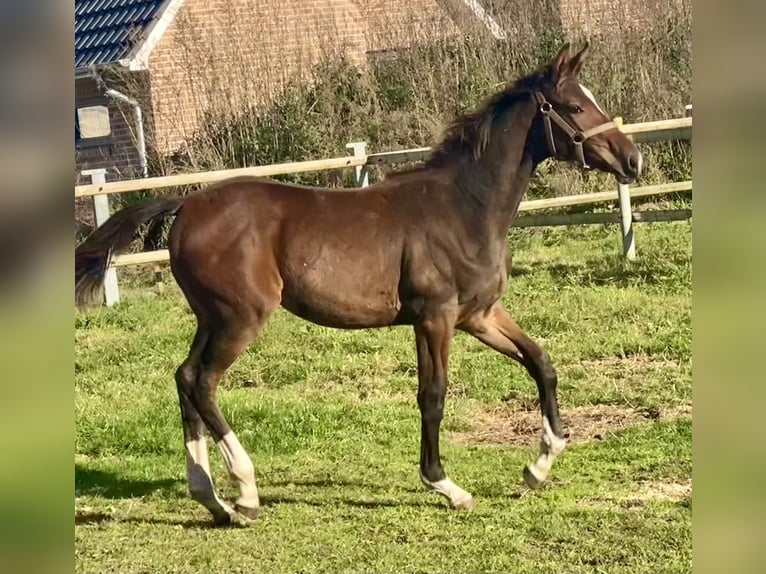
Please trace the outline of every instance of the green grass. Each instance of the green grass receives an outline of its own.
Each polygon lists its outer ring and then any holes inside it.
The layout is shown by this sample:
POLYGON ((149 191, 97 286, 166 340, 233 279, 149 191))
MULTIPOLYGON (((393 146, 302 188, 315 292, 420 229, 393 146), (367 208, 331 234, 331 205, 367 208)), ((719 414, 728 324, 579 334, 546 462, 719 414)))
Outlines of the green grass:
MULTIPOLYGON (((617 229, 596 227, 513 232, 514 270, 504 303, 520 324, 551 353, 560 375, 560 398, 565 426, 577 424, 576 407, 650 413, 629 425, 608 429, 600 439, 575 441, 555 463, 550 486, 536 493, 521 488, 521 468, 536 455, 537 429, 526 443, 492 442, 480 445, 453 440, 480 427, 487 414, 501 408, 511 420, 536 398, 535 386, 524 370, 464 334, 458 335, 451 354, 450 383, 442 441, 444 462, 450 476, 475 496, 479 506, 469 514, 450 511, 442 499, 423 490, 418 481, 419 417, 415 400, 416 366, 412 330, 405 328, 342 332, 309 324, 279 310, 262 335, 227 373, 219 392, 221 407, 254 461, 263 507, 258 523, 247 529, 211 529, 207 512, 187 497, 182 438, 173 373, 187 352, 194 326, 193 317, 171 280, 163 296, 152 295, 150 287, 123 288, 123 301, 118 307, 76 315, 76 381, 75 533, 77 572, 647 572, 691 572, 691 501, 688 488, 673 496, 662 495, 665 487, 688 485, 691 475, 691 229, 690 223, 639 225, 636 231, 639 260, 629 265, 620 259, 617 229)), ((220 492, 231 500, 235 495, 216 450, 211 447, 213 471, 220 492)))

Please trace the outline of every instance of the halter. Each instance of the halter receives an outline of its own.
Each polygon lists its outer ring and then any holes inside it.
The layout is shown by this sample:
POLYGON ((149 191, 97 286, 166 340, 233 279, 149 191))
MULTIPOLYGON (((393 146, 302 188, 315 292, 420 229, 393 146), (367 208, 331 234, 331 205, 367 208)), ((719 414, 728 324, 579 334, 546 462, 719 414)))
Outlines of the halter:
POLYGON ((569 136, 575 148, 576 162, 580 167, 588 168, 589 167, 584 158, 583 143, 589 138, 595 135, 614 129, 618 129, 615 123, 611 121, 604 123, 590 129, 583 131, 574 128, 559 114, 554 110, 552 104, 546 100, 544 96, 539 92, 535 92, 535 97, 540 106, 539 108, 543 118, 547 143, 552 156, 556 156, 557 152, 553 136, 551 121, 552 120, 569 136))

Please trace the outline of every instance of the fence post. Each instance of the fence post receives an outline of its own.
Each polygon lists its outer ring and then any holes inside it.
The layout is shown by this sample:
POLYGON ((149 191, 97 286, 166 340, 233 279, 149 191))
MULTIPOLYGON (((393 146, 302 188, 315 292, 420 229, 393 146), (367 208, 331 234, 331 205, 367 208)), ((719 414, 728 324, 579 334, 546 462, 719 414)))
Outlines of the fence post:
MULTIPOLYGON (((369 185, 368 176, 368 169, 366 165, 364 166, 355 166, 355 182, 358 187, 366 187, 369 185)), ((366 142, 363 141, 359 142, 351 142, 346 144, 346 148, 352 150, 354 157, 366 157, 366 142)))
MULTIPOLYGON (((633 230, 633 218, 630 197, 629 185, 618 182, 618 193, 623 249, 623 254, 626 259, 631 261, 636 259, 635 240, 633 230)), ((623 124, 622 117, 615 117, 614 122, 620 129, 623 124)))
MULTIPOLYGON (((107 271, 104 285, 106 306, 112 306, 119 301, 119 293, 116 269, 111 266, 107 271)), ((109 196, 105 194, 93 195, 93 202, 96 228, 100 227, 110 217, 109 196)), ((80 173, 85 176, 90 176, 91 183, 95 185, 100 185, 105 183, 105 178, 106 170, 102 168, 97 169, 84 170, 80 173)))

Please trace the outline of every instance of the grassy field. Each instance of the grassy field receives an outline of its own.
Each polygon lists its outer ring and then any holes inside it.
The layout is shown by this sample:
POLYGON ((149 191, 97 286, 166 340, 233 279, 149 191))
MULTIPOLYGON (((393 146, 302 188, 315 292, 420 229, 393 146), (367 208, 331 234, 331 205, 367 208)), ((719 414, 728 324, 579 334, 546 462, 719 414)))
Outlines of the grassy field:
MULTIPOLYGON (((450 363, 450 385, 443 428, 443 457, 448 474, 478 499, 474 512, 451 512, 443 499, 422 489, 418 480, 419 416, 415 399, 416 367, 412 330, 405 328, 350 332, 337 331, 305 323, 280 310, 259 338, 226 375, 219 393, 222 408, 254 461, 263 508, 258 522, 250 528, 211 529, 207 512, 187 497, 182 437, 173 373, 186 354, 195 323, 174 283, 159 297, 147 287, 124 290, 121 305, 75 316, 76 407, 75 506, 76 571, 81 572, 385 572, 646 573, 691 572, 691 223, 639 225, 636 232, 640 260, 629 266, 620 259, 618 233, 614 226, 513 232, 514 270, 504 302, 518 322, 550 352, 559 372, 563 423, 570 433, 570 447, 555 463, 550 486, 534 493, 522 488, 521 467, 536 456, 539 428, 535 386, 524 370, 464 334, 457 335, 450 363)), ((210 450, 219 492, 231 499, 234 495, 216 448, 210 450)))

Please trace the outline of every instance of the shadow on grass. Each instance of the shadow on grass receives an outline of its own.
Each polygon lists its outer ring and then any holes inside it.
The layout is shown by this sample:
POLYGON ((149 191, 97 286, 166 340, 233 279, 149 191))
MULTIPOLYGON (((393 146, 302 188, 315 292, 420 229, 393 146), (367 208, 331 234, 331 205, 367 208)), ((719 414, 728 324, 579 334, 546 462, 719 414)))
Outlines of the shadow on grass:
MULTIPOLYGON (((390 498, 370 499, 345 496, 343 490, 349 488, 378 492, 388 488, 383 485, 366 483, 359 481, 325 479, 267 482, 261 489, 260 500, 263 508, 276 507, 287 504, 304 505, 319 507, 335 507, 342 506, 369 509, 407 507, 424 509, 442 507, 447 508, 446 503, 437 496, 423 489, 409 488, 400 489, 403 495, 415 492, 422 495, 422 500, 398 500, 393 493, 390 498), (272 488, 299 487, 299 491, 287 493, 268 493, 272 488), (328 489, 335 489, 334 493, 329 493, 328 489)), ((152 480, 137 480, 123 478, 114 473, 87 468, 76 463, 75 468, 75 495, 91 495, 111 499, 132 498, 152 494, 158 494, 165 498, 181 498, 187 496, 186 491, 180 487, 186 484, 184 480, 168 478, 152 480)), ((227 527, 216 526, 210 518, 194 519, 182 518, 184 512, 179 510, 179 518, 140 516, 120 516, 98 511, 87 511, 75 512, 75 525, 101 525, 127 523, 178 526, 188 529, 214 529, 227 527)))
POLYGON ((163 517, 163 518, 129 516, 125 517, 115 516, 101 512, 77 512, 75 515, 75 524, 80 526, 93 525, 99 526, 109 524, 146 524, 170 526, 180 526, 186 529, 210 529, 225 528, 220 526, 216 526, 211 519, 175 519, 163 517))
POLYGON ((430 493, 424 487, 399 487, 392 489, 390 485, 378 484, 355 480, 325 478, 323 479, 283 480, 265 482, 261 494, 261 503, 265 506, 279 505, 284 503, 293 504, 304 504, 314 506, 342 505, 363 508, 376 508, 405 506, 419 508, 442 505, 439 497, 430 493), (372 497, 365 499, 344 496, 345 491, 350 488, 375 493, 385 492, 391 497, 386 499, 382 498, 376 499, 372 497), (415 494, 423 496, 422 500, 413 501, 396 499, 397 491, 404 495, 415 494), (280 494, 272 494, 268 492, 273 487, 288 487, 291 492, 280 494), (318 489, 322 492, 312 493, 311 489, 318 489))
POLYGON ((75 495, 95 495, 112 499, 132 498, 160 492, 163 496, 174 496, 178 497, 182 495, 179 485, 183 485, 184 481, 173 478, 164 478, 148 480, 139 480, 124 478, 115 473, 87 468, 79 464, 75 464, 75 495))
MULTIPOLYGON (((358 480, 337 479, 329 477, 327 478, 297 480, 267 480, 262 483, 268 488, 274 486, 310 488, 318 488, 333 489, 341 493, 343 489, 349 487, 364 490, 370 492, 392 491, 393 490, 390 484, 383 484, 371 483, 358 480)), ((401 487, 397 486, 396 490, 402 492, 414 493, 427 492, 424 487, 414 486, 401 487)))
MULTIPOLYGON (((337 507, 341 506, 365 509, 373 509, 406 507, 422 509, 443 507, 445 512, 449 510, 446 504, 435 497, 424 496, 423 501, 373 500, 363 500, 339 497, 320 499, 310 497, 275 495, 262 495, 260 499, 262 508, 276 507, 287 504, 306 505, 318 507, 337 507)), ((241 528, 241 525, 215 525, 211 518, 193 519, 181 518, 186 514, 183 510, 178 512, 178 518, 143 516, 120 516, 97 511, 76 511, 75 516, 75 526, 103 526, 111 524, 136 524, 180 527, 190 530, 204 529, 241 528)))
POLYGON ((323 498, 312 495, 307 496, 274 494, 260 494, 260 500, 263 507, 278 506, 284 504, 296 504, 320 507, 337 506, 345 506, 374 509, 379 508, 394 508, 398 507, 425 508, 431 507, 446 506, 437 496, 431 497, 424 491, 422 500, 415 501, 388 499, 367 500, 340 496, 331 496, 323 498))

